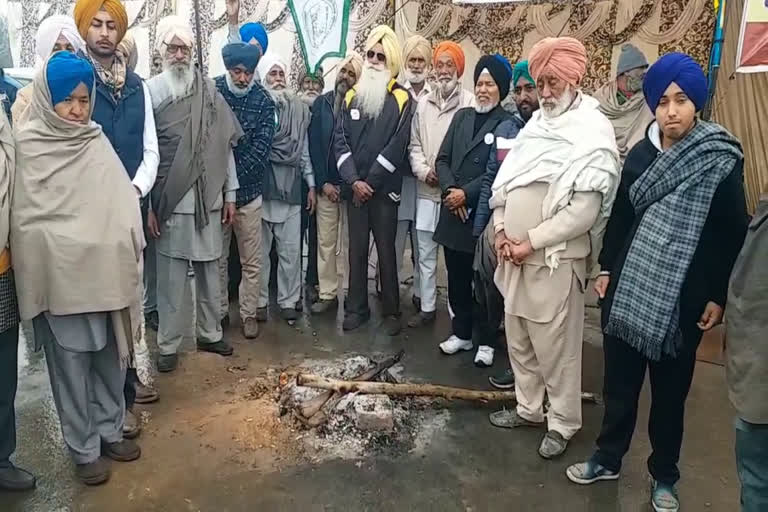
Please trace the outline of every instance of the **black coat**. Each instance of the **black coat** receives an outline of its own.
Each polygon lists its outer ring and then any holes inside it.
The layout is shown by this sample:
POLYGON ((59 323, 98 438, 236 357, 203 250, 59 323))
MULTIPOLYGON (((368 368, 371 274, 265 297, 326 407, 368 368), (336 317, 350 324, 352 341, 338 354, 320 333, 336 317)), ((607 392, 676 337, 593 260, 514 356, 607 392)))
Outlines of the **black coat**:
POLYGON ((455 115, 449 127, 436 158, 435 166, 443 196, 452 188, 461 188, 466 196, 466 207, 471 215, 465 223, 446 207, 441 208, 440 216, 433 240, 455 251, 474 253, 475 240, 472 231, 475 215, 478 205, 482 182, 490 152, 494 142, 496 129, 503 121, 512 119, 512 115, 498 105, 490 114, 475 136, 473 135, 476 112, 474 108, 470 107, 459 110, 455 115))
MULTIPOLYGON (((719 185, 713 197, 708 215, 681 289, 680 308, 680 325, 685 344, 698 344, 702 333, 696 325, 708 302, 712 301, 725 308, 729 277, 746 235, 748 220, 743 183, 743 160, 739 160, 732 171, 719 185)), ((660 152, 647 136, 629 152, 625 162, 617 195, 605 233, 603 247, 599 257, 601 270, 610 272, 611 279, 602 308, 602 323, 604 328, 608 319, 614 295, 629 248, 642 218, 642 212, 636 212, 630 201, 629 190, 636 179, 650 167, 660 152)), ((655 279, 651 274, 647 279, 655 279)))
POLYGON ((335 99, 335 92, 331 91, 316 98, 312 107, 312 116, 308 131, 308 140, 310 157, 315 175, 316 186, 318 193, 322 193, 322 188, 325 183, 330 183, 334 185, 341 185, 341 179, 337 169, 333 145, 334 141, 335 121, 333 106, 335 99))

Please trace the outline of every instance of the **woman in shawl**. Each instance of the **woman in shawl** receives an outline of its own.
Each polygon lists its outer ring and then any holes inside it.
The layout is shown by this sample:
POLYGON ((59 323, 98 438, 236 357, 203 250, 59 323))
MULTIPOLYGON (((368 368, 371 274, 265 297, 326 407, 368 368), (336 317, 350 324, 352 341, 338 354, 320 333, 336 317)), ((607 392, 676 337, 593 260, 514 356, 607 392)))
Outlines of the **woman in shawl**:
MULTIPOLYGON (((85 51, 85 43, 79 33, 71 16, 61 15, 53 15, 42 21, 36 35, 36 52, 39 65, 45 62, 50 55, 59 51, 68 51, 74 53, 85 51)), ((15 101, 11 107, 12 117, 15 127, 19 127, 24 117, 24 112, 28 106, 33 95, 33 83, 29 83, 19 90, 15 101)))
POLYGON ((128 462, 140 457, 140 449, 133 441, 123 440, 125 364, 130 357, 131 340, 139 303, 139 262, 144 243, 139 207, 134 189, 115 152, 99 126, 90 117, 94 91, 94 70, 89 62, 68 52, 58 52, 48 60, 36 77, 27 120, 17 132, 17 172, 12 199, 10 237, 15 263, 16 284, 21 318, 34 321, 36 347, 45 349, 52 390, 64 437, 77 468, 77 475, 84 483, 92 485, 105 482, 111 473, 106 458, 128 462))

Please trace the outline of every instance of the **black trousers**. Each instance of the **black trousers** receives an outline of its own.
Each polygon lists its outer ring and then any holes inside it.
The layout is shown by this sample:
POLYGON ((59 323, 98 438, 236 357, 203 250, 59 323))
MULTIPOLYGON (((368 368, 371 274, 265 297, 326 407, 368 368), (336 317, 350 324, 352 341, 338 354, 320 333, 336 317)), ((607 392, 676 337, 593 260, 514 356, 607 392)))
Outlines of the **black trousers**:
POLYGON ((474 271, 475 322, 480 344, 486 345, 499 350, 504 348, 503 344, 499 342, 498 330, 503 319, 504 311, 504 304, 503 297, 498 290, 494 282, 483 279, 482 275, 479 271, 474 271))
POLYGON ((308 232, 308 256, 307 269, 305 277, 305 284, 309 286, 318 286, 319 283, 317 261, 318 253, 317 248, 318 244, 317 233, 317 219, 316 215, 310 215, 304 206, 302 211, 301 240, 301 254, 303 254, 304 234, 308 232))
POLYGON ((126 377, 124 387, 124 394, 126 406, 126 409, 132 409, 135 402, 136 395, 136 391, 135 386, 139 381, 139 379, 136 368, 128 367, 126 371, 126 377))
POLYGON ((623 457, 629 449, 637 420, 638 400, 645 378, 646 369, 649 370, 651 389, 651 406, 648 430, 653 452, 647 461, 649 473, 657 481, 668 484, 675 484, 680 478, 678 465, 683 435, 685 402, 692 382, 696 358, 696 352, 701 336, 694 335, 685 340, 680 354, 675 358, 668 358, 652 362, 620 338, 604 336, 604 397, 605 409, 601 432, 597 441, 597 451, 593 457, 596 462, 613 471, 619 471, 623 457))
POLYGON ((346 314, 369 315, 367 278, 369 239, 372 231, 378 254, 378 267, 382 296, 383 316, 400 315, 399 292, 395 243, 397 227, 397 218, 398 204, 388 197, 376 194, 368 202, 357 208, 352 201, 348 202, 349 244, 349 290, 346 310, 346 314))
POLYGON ((474 305, 472 285, 474 276, 473 266, 474 254, 450 249, 444 246, 444 253, 448 279, 448 295, 451 309, 454 315, 452 322, 453 334, 462 340, 471 340, 473 329, 473 311, 474 305))
POLYGON ((18 342, 19 327, 17 326, 0 333, 0 463, 7 461, 16 449, 16 433, 14 401, 16 396, 17 386, 18 342))

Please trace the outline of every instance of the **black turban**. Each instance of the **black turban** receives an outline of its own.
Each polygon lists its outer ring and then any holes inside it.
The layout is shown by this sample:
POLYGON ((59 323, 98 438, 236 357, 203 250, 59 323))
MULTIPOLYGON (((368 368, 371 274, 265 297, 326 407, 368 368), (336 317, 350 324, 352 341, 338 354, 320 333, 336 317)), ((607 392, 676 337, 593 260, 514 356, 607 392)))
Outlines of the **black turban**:
POLYGON ((222 55, 225 66, 228 70, 240 65, 244 66, 249 73, 254 72, 260 59, 261 53, 257 46, 239 42, 225 45, 222 49, 222 55))
POLYGON ((474 81, 476 85, 482 70, 487 69, 496 83, 499 89, 500 97, 499 101, 502 102, 508 95, 510 89, 511 75, 506 65, 499 59, 494 56, 486 55, 479 59, 474 72, 474 81))

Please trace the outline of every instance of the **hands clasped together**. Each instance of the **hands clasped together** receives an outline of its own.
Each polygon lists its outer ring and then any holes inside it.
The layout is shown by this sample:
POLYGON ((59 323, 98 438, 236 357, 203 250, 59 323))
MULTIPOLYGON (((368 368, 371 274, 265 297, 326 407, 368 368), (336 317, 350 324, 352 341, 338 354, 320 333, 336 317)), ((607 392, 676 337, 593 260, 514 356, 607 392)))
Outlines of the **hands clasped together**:
POLYGON ((535 252, 529 240, 522 240, 513 237, 512 239, 507 238, 504 231, 496 233, 494 246, 498 261, 510 261, 517 265, 522 265, 527 258, 535 252))

